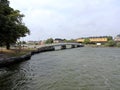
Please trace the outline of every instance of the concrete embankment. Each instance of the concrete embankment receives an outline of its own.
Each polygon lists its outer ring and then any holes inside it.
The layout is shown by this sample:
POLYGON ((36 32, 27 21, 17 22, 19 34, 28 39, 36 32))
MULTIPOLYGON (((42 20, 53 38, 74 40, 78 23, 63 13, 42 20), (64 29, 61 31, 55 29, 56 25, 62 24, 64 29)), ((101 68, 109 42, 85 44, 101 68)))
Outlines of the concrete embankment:
POLYGON ((32 55, 43 52, 50 51, 54 51, 55 50, 54 46, 45 46, 47 47, 42 47, 29 53, 28 53, 25 55, 20 56, 16 57, 4 58, 0 59, 0 67, 3 67, 11 65, 17 63, 28 60, 30 59, 32 55))

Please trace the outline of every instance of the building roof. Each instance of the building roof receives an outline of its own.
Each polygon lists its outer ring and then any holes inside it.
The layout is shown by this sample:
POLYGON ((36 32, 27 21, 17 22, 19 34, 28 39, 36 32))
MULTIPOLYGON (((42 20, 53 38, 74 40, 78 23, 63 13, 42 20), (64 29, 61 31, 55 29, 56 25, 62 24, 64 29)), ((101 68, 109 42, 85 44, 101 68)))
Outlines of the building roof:
POLYGON ((90 37, 82 37, 77 39, 81 39, 92 38, 103 38, 112 37, 110 36, 94 36, 90 37))
POLYGON ((54 39, 56 40, 60 40, 60 41, 64 39, 56 38, 54 39))

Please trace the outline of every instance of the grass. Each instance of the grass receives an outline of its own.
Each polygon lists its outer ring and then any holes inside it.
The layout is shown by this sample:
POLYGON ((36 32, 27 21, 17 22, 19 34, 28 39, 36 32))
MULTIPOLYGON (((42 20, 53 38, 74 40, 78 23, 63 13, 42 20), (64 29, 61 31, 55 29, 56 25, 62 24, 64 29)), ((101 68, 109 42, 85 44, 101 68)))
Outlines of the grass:
POLYGON ((1 54, 5 57, 15 57, 19 56, 24 55, 36 49, 12 49, 8 50, 4 48, 1 48, 0 50, 0 54, 1 54))

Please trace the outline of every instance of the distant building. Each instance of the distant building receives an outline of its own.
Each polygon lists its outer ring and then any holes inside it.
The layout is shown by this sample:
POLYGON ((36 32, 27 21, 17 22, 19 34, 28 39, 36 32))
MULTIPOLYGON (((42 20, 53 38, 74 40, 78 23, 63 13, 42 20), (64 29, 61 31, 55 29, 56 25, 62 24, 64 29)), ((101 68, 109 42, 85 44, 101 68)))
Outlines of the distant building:
POLYGON ((45 43, 45 39, 44 41, 40 41, 39 43, 40 45, 44 45, 45 43))
MULTIPOLYGON (((99 37, 86 37, 91 41, 89 42, 96 43, 103 43, 108 41, 108 37, 106 36, 101 36, 99 37)), ((79 43, 83 43, 86 38, 78 38, 76 41, 79 43)))
POLYGON ((79 43, 80 43, 84 42, 85 38, 79 38, 75 41, 79 43))
POLYGON ((39 45, 40 43, 40 41, 28 41, 27 44, 34 45, 39 45))
POLYGON ((63 43, 65 41, 63 39, 57 38, 52 42, 57 43, 63 43))
POLYGON ((108 40, 108 38, 104 36, 102 37, 91 37, 89 38, 91 43, 92 42, 99 43, 97 42, 101 43, 109 41, 108 40))
POLYGON ((120 34, 118 35, 114 38, 114 41, 119 42, 120 42, 120 34))

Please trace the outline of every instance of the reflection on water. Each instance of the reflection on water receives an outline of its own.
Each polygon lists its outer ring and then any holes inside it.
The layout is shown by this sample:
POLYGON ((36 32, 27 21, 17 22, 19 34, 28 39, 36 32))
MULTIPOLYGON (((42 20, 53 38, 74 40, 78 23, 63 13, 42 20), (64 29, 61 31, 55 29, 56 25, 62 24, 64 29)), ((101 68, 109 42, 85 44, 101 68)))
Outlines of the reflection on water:
POLYGON ((28 61, 8 67, 0 69, 0 90, 119 90, 120 86, 120 54, 120 48, 76 48, 78 49, 73 49, 58 51, 48 52, 42 53, 35 55, 28 61))

